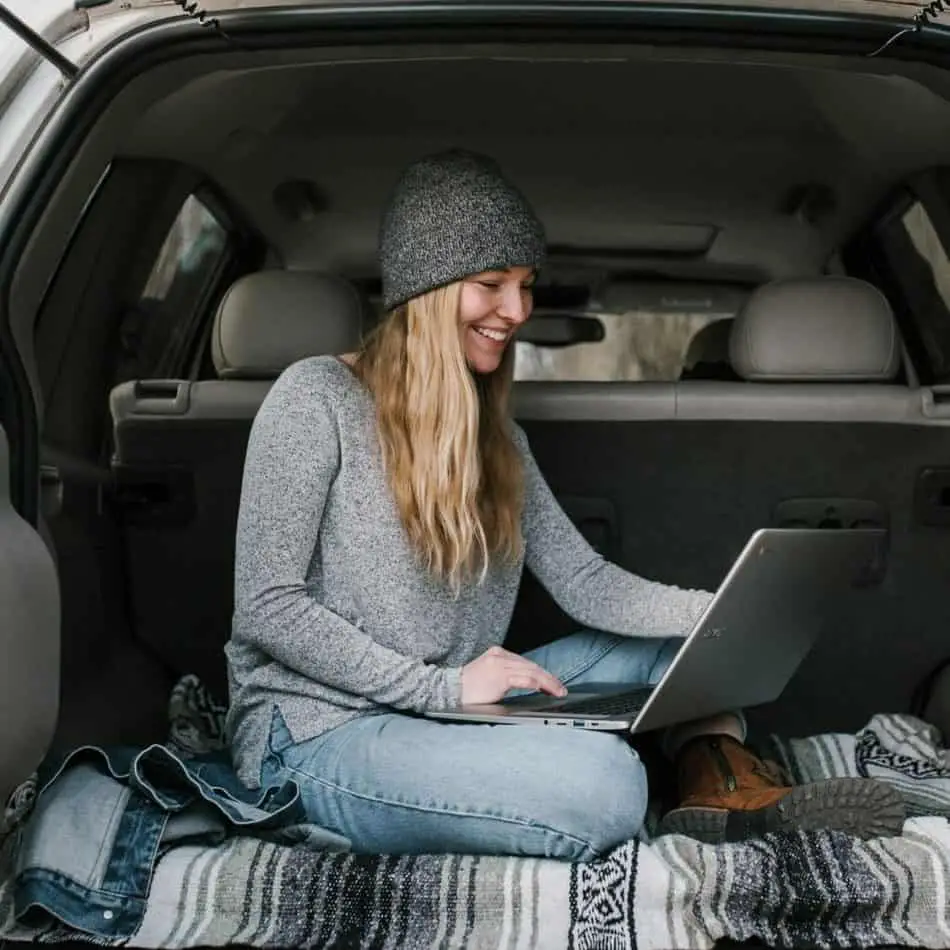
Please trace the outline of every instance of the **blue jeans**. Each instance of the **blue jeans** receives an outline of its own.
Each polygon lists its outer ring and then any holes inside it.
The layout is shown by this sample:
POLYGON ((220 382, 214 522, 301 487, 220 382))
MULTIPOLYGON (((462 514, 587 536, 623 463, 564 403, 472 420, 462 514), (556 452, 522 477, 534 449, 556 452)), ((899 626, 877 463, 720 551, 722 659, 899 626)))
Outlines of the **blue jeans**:
MULTIPOLYGON (((276 716, 262 770, 263 784, 292 779, 299 785, 308 819, 351 839, 353 851, 371 853, 497 853, 588 861, 639 833, 647 807, 647 780, 640 758, 621 735, 576 730, 447 723, 395 713, 362 717, 310 740, 295 745, 280 716, 276 716)), ((591 631, 583 631, 524 654, 569 685, 601 681, 654 685, 662 676, 683 641, 627 638, 591 631)))

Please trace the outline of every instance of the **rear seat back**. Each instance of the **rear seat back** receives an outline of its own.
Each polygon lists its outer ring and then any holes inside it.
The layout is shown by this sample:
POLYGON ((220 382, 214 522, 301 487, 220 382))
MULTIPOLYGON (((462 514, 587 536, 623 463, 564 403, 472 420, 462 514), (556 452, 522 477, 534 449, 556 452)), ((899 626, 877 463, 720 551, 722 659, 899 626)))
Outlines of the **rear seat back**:
MULTIPOLYGON (((933 464, 950 466, 950 446, 944 428, 921 413, 921 392, 894 383, 899 349, 892 318, 875 290, 853 282, 825 279, 766 287, 753 296, 732 329, 732 359, 746 379, 740 382, 688 381, 677 383, 517 383, 514 408, 558 497, 589 539, 609 557, 640 573, 689 586, 715 587, 752 531, 764 525, 835 517, 837 500, 861 503, 837 508, 889 523, 891 571, 884 587, 830 616, 828 631, 778 704, 752 713, 753 725, 799 732, 860 726, 870 713, 904 706, 911 684, 946 651, 947 601, 941 564, 945 535, 916 525, 912 507, 918 470, 933 464)), ((362 307, 345 284, 318 277, 280 274, 245 278, 222 303, 214 333, 214 356, 221 379, 207 382, 143 381, 119 387, 111 397, 116 437, 115 471, 125 512, 136 630, 175 672, 196 672, 220 692, 224 687, 221 647, 228 634, 233 596, 233 544, 246 444, 251 422, 274 378, 285 365, 307 355, 352 349, 363 321, 362 307)), ((547 641, 576 627, 529 578, 525 578, 508 644, 516 650, 547 641)))
POLYGON ((514 410, 519 419, 530 421, 605 421, 715 419, 833 420, 871 422, 920 421, 920 393, 894 383, 901 366, 901 342, 890 306, 879 290, 868 284, 845 276, 777 281, 757 289, 736 318, 710 324, 696 336, 703 352, 696 365, 721 363, 720 354, 728 354, 728 373, 718 371, 701 377, 685 372, 678 383, 652 382, 573 382, 521 381, 514 387, 514 410))
MULTIPOLYGON (((847 278, 825 278, 772 284, 753 294, 731 330, 731 362, 743 380, 734 382, 688 380, 675 383, 518 383, 515 409, 551 486, 591 537, 602 537, 604 553, 638 573, 687 586, 715 588, 753 530, 767 525, 885 523, 889 529, 889 572, 882 588, 847 600, 829 615, 824 636, 778 703, 751 712, 752 726, 804 734, 823 729, 854 729, 876 711, 906 708, 909 691, 920 676, 947 652, 946 629, 950 621, 945 572, 935 566, 946 561, 947 534, 919 523, 914 508, 921 470, 950 465, 950 437, 946 421, 927 416, 921 391, 898 383, 900 343, 891 311, 875 288, 847 278)), ((529 578, 523 586, 510 641, 513 649, 526 648, 575 628, 529 578)))
POLYGON ((348 352, 358 345, 366 312, 364 303, 350 283, 336 277, 304 272, 267 271, 246 276, 235 283, 220 304, 213 329, 212 352, 218 380, 143 380, 119 385, 110 396, 115 448, 113 464, 118 503, 124 521, 134 630, 174 673, 196 672, 220 694, 224 689, 223 645, 229 633, 233 600, 234 539, 246 447, 253 420, 274 379, 290 364, 307 356, 348 352))

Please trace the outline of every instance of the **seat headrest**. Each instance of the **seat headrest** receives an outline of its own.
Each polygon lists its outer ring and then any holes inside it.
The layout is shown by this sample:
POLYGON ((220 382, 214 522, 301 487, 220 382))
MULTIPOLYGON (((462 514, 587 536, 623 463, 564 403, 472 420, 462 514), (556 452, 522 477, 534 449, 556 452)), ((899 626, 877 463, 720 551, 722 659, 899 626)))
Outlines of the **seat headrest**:
POLYGON ((817 278, 780 280, 760 287, 750 297, 736 319, 730 338, 730 358, 735 371, 748 381, 812 381, 833 382, 893 380, 899 368, 901 351, 897 328, 891 308, 881 292, 868 283, 848 277, 829 276, 817 278))
POLYGON ((212 357, 219 379, 274 379, 292 363, 310 356, 340 354, 353 350, 360 342, 365 303, 352 284, 340 277, 310 272, 273 270, 246 275, 235 282, 222 299, 215 318, 212 343, 212 357))

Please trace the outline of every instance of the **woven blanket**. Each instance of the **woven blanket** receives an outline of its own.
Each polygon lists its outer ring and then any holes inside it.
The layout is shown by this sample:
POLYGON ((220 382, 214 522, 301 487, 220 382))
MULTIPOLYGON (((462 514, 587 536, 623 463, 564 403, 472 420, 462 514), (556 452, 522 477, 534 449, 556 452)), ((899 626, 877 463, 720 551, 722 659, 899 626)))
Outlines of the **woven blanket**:
MULTIPOLYGON (((786 947, 950 946, 950 824, 950 758, 934 728, 908 716, 884 715, 876 717, 856 736, 828 735, 774 743, 774 753, 799 781, 838 775, 870 775, 895 784, 902 791, 911 814, 901 837, 863 842, 838 833, 795 833, 713 848, 679 836, 628 842, 597 862, 582 865, 523 858, 461 856, 390 857, 319 853, 248 838, 231 838, 217 846, 177 845, 159 860, 151 886, 145 917, 129 946, 178 948, 234 944, 265 947, 467 948, 614 950, 712 947, 722 938, 786 947)), ((12 866, 16 836, 10 834, 0 848, 0 938, 49 942, 85 938, 53 919, 14 917, 12 866)), ((204 700, 196 704, 194 683, 177 690, 172 742, 203 748, 218 741, 217 725, 204 700)))

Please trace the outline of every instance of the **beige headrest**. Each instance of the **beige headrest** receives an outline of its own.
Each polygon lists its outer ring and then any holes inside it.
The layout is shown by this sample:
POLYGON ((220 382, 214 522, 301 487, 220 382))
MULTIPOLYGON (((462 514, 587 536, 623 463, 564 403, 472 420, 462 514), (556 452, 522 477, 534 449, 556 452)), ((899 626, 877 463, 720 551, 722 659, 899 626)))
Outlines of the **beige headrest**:
POLYGON ((753 293, 735 320, 730 339, 730 359, 737 374, 750 381, 890 381, 899 370, 901 350, 899 336, 891 308, 882 293, 870 284, 848 277, 828 276, 817 278, 781 280, 764 285, 753 293))
POLYGON ((217 312, 213 331, 212 358, 220 379, 275 379, 288 365, 310 356, 347 353, 359 345, 366 305, 353 285, 337 276, 300 271, 271 270, 247 275, 237 280, 224 296, 217 312))

